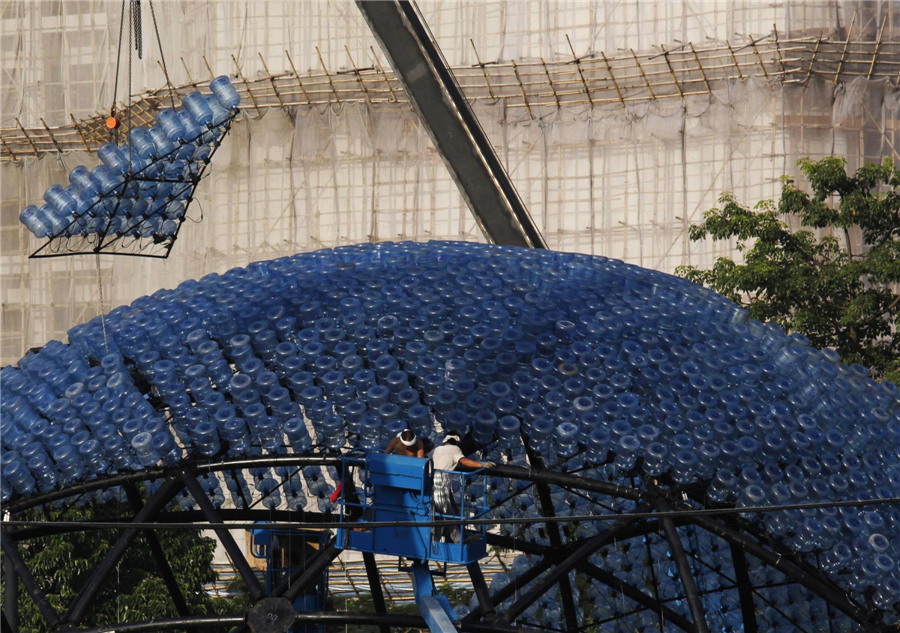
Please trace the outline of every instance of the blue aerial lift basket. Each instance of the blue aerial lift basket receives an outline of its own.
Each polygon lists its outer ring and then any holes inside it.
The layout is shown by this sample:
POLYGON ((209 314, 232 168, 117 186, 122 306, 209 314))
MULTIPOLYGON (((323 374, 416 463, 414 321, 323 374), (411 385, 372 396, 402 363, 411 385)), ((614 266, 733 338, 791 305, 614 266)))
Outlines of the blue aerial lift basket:
POLYGON ((429 563, 473 564, 486 555, 485 524, 479 524, 470 529, 465 528, 465 521, 483 517, 487 511, 484 469, 471 472, 434 471, 433 461, 419 458, 370 452, 364 456, 344 455, 342 461, 341 526, 338 530, 337 541, 345 549, 401 557, 412 560, 411 569, 414 590, 418 607, 432 633, 456 633, 456 617, 447 599, 436 592, 429 563), (435 510, 435 474, 449 486, 453 501, 440 512, 435 510), (458 521, 458 531, 451 535, 447 526, 432 526, 435 521, 458 521), (475 503, 469 503, 469 485, 479 479, 481 494, 474 495, 475 503), (354 482, 354 469, 358 469, 363 488, 359 492, 354 482), (391 523, 395 525, 366 528, 367 523, 391 523))
POLYGON ((342 507, 341 526, 338 531, 338 542, 345 549, 402 557, 417 561, 432 561, 453 564, 470 564, 486 556, 485 524, 480 524, 464 530, 465 521, 483 517, 487 511, 486 495, 480 494, 475 502, 469 502, 467 491, 474 481, 479 480, 484 491, 484 470, 470 472, 438 471, 451 482, 455 508, 449 512, 436 512, 434 501, 434 472, 432 460, 370 452, 365 457, 349 455, 343 457, 343 489, 340 501, 342 507), (461 522, 458 543, 441 538, 446 529, 429 525, 436 521, 457 521, 461 522), (424 525, 398 525, 387 527, 365 528, 367 522, 420 523, 424 525), (357 494, 355 485, 346 485, 353 475, 353 468, 358 468, 363 485, 357 494), (356 514, 359 518, 350 525, 347 517, 356 514))

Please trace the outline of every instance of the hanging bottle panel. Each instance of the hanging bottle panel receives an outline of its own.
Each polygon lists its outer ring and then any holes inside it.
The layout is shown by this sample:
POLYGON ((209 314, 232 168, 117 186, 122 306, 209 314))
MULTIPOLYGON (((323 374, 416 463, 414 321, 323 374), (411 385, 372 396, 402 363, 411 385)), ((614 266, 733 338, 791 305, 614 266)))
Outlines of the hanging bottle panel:
POLYGON ((51 257, 96 253, 164 258, 168 256, 185 220, 196 189, 237 114, 240 97, 226 75, 210 81, 211 95, 194 92, 183 98, 181 109, 170 108, 159 110, 155 124, 149 128, 135 127, 129 130, 127 143, 118 147, 113 141, 104 145, 97 151, 101 164, 90 170, 83 166, 76 167, 69 173, 69 186, 54 184, 44 193, 44 205, 28 205, 20 214, 20 220, 34 236, 47 241, 30 257, 51 257))

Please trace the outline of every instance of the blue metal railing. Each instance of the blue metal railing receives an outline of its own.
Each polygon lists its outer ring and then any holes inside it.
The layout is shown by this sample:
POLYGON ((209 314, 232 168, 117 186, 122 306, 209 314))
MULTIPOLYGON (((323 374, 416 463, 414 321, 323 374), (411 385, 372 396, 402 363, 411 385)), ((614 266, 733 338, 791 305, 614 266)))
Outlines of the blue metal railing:
POLYGON ((486 525, 479 525, 466 528, 466 521, 487 515, 487 499, 483 493, 471 500, 467 492, 474 481, 479 480, 483 491, 486 487, 486 475, 483 469, 475 471, 434 471, 431 463, 410 457, 388 456, 373 452, 365 456, 349 455, 343 458, 342 480, 344 485, 339 502, 341 508, 339 542, 346 549, 393 555, 419 560, 464 564, 478 560, 486 554, 486 525), (365 522, 389 522, 398 524, 390 527, 365 528, 365 522), (432 526, 434 521, 456 521, 458 526, 432 526), (356 489, 353 468, 358 468, 362 485, 356 489), (409 523, 422 523, 419 528, 409 523))

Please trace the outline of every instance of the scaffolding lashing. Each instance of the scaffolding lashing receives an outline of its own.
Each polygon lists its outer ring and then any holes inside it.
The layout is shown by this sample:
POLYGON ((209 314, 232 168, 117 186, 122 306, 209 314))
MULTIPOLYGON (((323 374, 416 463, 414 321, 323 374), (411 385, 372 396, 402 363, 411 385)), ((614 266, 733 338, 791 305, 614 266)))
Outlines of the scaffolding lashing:
MULTIPOLYGON (((709 94, 730 81, 743 81, 753 76, 786 84, 804 84, 815 76, 831 84, 856 78, 896 80, 900 56, 900 42, 888 38, 881 32, 870 40, 854 39, 835 40, 821 37, 781 38, 775 31, 770 35, 742 42, 703 45, 685 44, 661 54, 656 52, 608 54, 604 52, 569 58, 486 62, 454 67, 452 71, 470 103, 504 101, 509 109, 532 111, 537 116, 569 107, 620 107, 627 104, 709 94)), ((269 62, 261 60, 266 72, 251 80, 236 66, 238 93, 249 101, 258 115, 269 108, 310 107, 355 103, 373 106, 410 107, 392 71, 375 63, 372 67, 358 68, 353 60, 348 70, 332 71, 319 59, 321 70, 299 74, 289 53, 285 50, 285 72, 269 71, 269 62)), ((0 128, 0 160, 9 161, 26 157, 75 151, 96 151, 106 140, 103 114, 59 127, 41 125, 0 128)), ((166 86, 147 92, 119 108, 123 121, 130 115, 136 125, 150 124, 171 89, 177 99, 209 84, 194 81, 188 70, 189 82, 179 86, 166 86)))

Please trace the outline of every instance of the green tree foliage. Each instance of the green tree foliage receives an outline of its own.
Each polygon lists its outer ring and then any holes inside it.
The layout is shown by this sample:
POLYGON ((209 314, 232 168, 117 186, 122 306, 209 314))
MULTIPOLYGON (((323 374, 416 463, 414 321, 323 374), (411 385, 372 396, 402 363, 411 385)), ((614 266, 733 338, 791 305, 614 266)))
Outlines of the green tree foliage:
POLYGON ((728 193, 721 196, 720 206, 707 211, 702 223, 690 227, 690 239, 735 240, 737 250, 743 254, 742 265, 728 258, 719 258, 710 270, 679 266, 678 273, 716 291, 748 309, 753 319, 778 322, 785 330, 805 333, 816 347, 834 347, 847 363, 858 362, 869 368, 873 375, 898 381, 900 370, 900 225, 900 171, 888 157, 881 165, 867 164, 851 176, 847 172, 844 158, 831 157, 815 162, 805 159, 798 162, 812 192, 804 192, 790 177, 784 177, 780 201, 763 200, 750 210, 728 193), (865 246, 859 253, 849 248, 851 229, 861 233, 865 246), (793 232, 782 219, 785 215, 798 217, 802 229, 793 232))
MULTIPOLYGON (((89 529, 29 540, 19 545, 19 551, 58 614, 63 614, 87 579, 118 538, 115 530, 93 530, 89 529)), ((106 578, 101 590, 93 601, 83 625, 96 626, 125 621, 137 621, 178 616, 167 589, 158 572, 156 561, 144 536, 140 534, 114 571, 106 578)), ((158 530, 157 534, 192 615, 202 615, 243 613, 247 606, 245 597, 215 598, 204 592, 204 585, 216 581, 217 575, 212 566, 215 544, 212 539, 200 536, 200 530, 158 530)), ((118 514, 116 504, 90 505, 79 508, 50 510, 46 513, 36 510, 17 515, 17 519, 43 521, 61 520, 72 521, 115 518, 118 514)), ((50 631, 37 608, 20 583, 19 596, 19 627, 21 631, 38 632, 50 631)))

